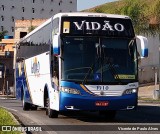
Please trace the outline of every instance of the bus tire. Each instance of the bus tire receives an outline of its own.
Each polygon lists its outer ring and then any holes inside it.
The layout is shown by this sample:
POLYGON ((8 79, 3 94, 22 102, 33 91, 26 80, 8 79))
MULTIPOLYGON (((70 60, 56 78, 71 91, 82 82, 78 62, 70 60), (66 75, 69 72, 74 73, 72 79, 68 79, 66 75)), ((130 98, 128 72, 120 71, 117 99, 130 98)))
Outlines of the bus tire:
POLYGON ((48 117, 51 118, 58 118, 58 111, 50 109, 49 109, 48 113, 48 117))
POLYGON ((104 115, 107 120, 113 120, 115 118, 116 114, 117 111, 115 110, 105 110, 107 111, 102 111, 98 112, 101 114, 99 115, 104 115))
POLYGON ((30 103, 25 102, 24 98, 24 94, 23 96, 22 105, 24 111, 26 111, 30 109, 30 103))
POLYGON ((47 114, 49 118, 58 118, 58 111, 50 109, 50 101, 48 97, 46 100, 47 101, 46 104, 47 108, 46 109, 46 116, 47 114))
POLYGON ((37 106, 32 104, 32 106, 30 106, 31 110, 37 110, 38 107, 37 106))

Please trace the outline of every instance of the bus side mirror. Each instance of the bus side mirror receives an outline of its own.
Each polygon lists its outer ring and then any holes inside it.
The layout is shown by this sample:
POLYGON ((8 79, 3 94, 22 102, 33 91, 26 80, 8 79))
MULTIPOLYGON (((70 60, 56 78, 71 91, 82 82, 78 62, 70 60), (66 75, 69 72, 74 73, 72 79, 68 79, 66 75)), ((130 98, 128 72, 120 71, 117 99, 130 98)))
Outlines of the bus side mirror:
POLYGON ((53 36, 52 42, 53 52, 53 54, 56 56, 60 55, 60 35, 56 34, 53 36))
POLYGON ((136 36, 137 48, 141 58, 145 58, 148 57, 148 39, 146 37, 142 36, 136 36))

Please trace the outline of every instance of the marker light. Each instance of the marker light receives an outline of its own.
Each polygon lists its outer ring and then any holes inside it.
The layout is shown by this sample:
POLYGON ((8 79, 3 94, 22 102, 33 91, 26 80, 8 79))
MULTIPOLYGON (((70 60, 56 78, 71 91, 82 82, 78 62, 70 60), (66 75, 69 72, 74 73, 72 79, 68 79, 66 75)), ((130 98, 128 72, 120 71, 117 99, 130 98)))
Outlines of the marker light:
POLYGON ((128 89, 124 91, 123 94, 123 95, 128 94, 137 93, 137 89, 128 89))

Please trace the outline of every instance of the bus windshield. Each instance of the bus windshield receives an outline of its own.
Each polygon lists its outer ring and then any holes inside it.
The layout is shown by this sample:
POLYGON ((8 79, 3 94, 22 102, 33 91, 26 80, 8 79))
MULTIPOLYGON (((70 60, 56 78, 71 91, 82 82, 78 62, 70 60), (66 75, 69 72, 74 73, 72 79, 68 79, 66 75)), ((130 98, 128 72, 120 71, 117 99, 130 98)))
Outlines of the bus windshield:
POLYGON ((128 38, 117 38, 95 37, 64 37, 63 39, 62 50, 62 80, 80 82, 85 82, 85 84, 96 84, 97 82, 103 84, 113 83, 118 82, 132 82, 137 81, 137 60, 136 47, 134 39, 128 38))

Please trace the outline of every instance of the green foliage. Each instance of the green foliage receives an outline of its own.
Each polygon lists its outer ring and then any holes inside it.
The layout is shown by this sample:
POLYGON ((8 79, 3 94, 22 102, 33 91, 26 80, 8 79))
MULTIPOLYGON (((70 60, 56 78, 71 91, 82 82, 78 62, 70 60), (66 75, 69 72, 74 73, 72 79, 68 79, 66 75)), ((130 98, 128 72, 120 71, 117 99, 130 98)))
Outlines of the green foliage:
MULTIPOLYGON (((0 126, 11 125, 19 125, 17 124, 16 124, 14 120, 13 119, 13 118, 9 112, 2 108, 0 108, 0 126)), ((12 132, 1 132, 4 134, 20 134, 20 132, 14 131, 12 132)))
POLYGON ((0 125, 16 125, 16 124, 13 120, 10 114, 4 109, 0 108, 0 116, 1 114, 0 119, 0 125))
POLYGON ((136 34, 146 34, 151 35, 160 34, 160 0, 119 0, 119 1, 108 3, 105 4, 88 10, 86 11, 92 12, 105 13, 116 14, 120 14, 129 16, 132 20, 136 34), (154 23, 151 23, 152 22, 154 23))
POLYGON ((95 12, 99 13, 103 13, 104 12, 102 8, 95 8, 95 12))
POLYGON ((160 21, 160 0, 155 0, 155 2, 153 4, 150 9, 151 15, 153 14, 157 19, 157 21, 160 21))
POLYGON ((142 32, 145 33, 146 33, 146 32, 148 29, 148 23, 149 21, 147 15, 144 13, 148 7, 145 2, 141 1, 141 2, 138 0, 124 0, 125 6, 121 8, 121 14, 123 14, 129 16, 130 16, 130 17, 132 20, 133 24, 135 28, 135 32, 138 34, 142 32))
POLYGON ((33 31, 36 27, 37 26, 32 26, 28 28, 29 33, 30 32, 33 31))

